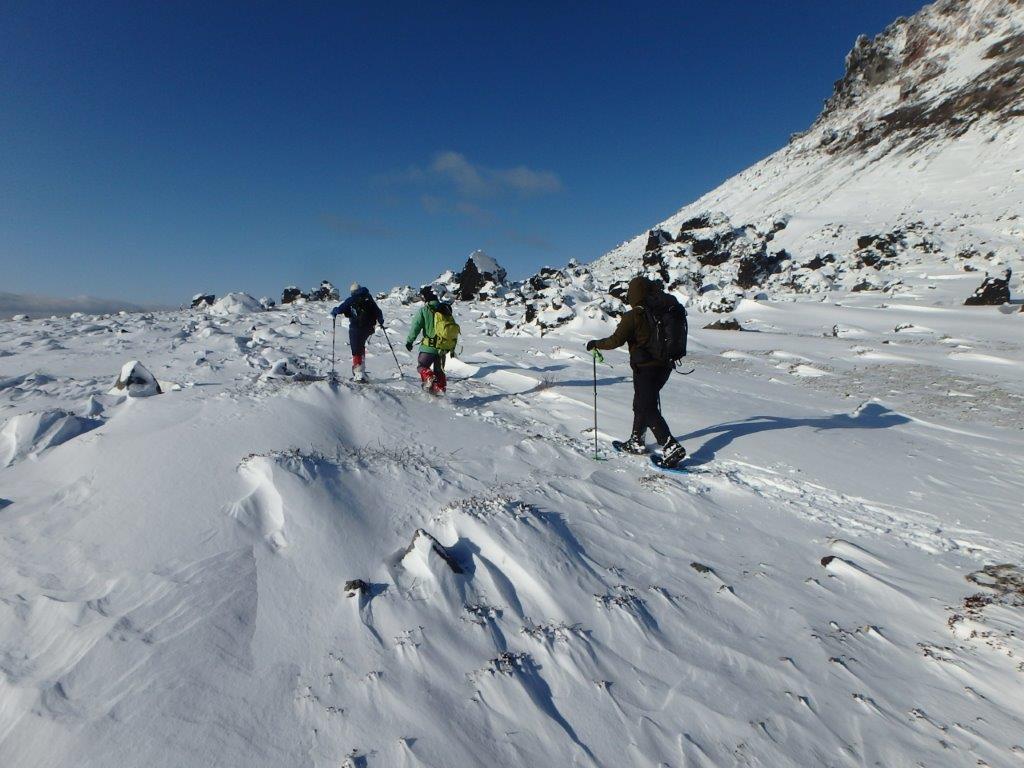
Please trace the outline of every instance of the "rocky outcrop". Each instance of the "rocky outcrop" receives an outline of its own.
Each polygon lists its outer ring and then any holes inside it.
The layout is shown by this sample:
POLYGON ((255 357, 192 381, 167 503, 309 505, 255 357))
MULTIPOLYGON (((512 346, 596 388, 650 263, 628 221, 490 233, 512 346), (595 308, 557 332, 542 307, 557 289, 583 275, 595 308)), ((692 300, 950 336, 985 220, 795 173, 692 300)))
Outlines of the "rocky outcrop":
POLYGON ((192 297, 190 308, 193 309, 200 309, 212 306, 215 302, 216 298, 214 294, 203 294, 199 293, 192 297))
POLYGON ((860 35, 846 58, 846 67, 815 126, 822 129, 819 145, 828 153, 865 150, 887 141, 916 147, 937 136, 959 137, 984 117, 1000 122, 1024 115, 1024 31, 1018 21, 1021 14, 1020 0, 939 0, 912 17, 898 19, 873 39, 860 35), (959 78, 957 70, 964 66, 959 57, 968 58, 972 76, 959 78), (979 56, 969 49, 986 37, 990 40, 979 56), (873 106, 873 119, 866 110, 873 106))
POLYGON ((745 330, 738 321, 733 318, 724 318, 712 322, 704 326, 704 329, 711 330, 744 331, 745 330))
POLYGON ((464 301, 476 300, 481 298, 486 299, 500 291, 507 281, 507 272, 494 259, 481 250, 477 250, 469 255, 461 272, 452 274, 449 287, 458 299, 464 301))
POLYGON ((671 234, 661 229, 654 229, 649 231, 645 251, 652 251, 664 245, 674 242, 674 239, 671 234))
POLYGON ((1010 302, 1009 282, 1011 275, 1011 269, 1006 269, 1003 277, 987 276, 980 286, 975 290, 974 294, 966 299, 965 304, 970 306, 981 305, 1002 305, 1010 302))
POLYGON ((285 288, 282 292, 281 304, 284 305, 293 303, 300 300, 305 300, 309 297, 301 291, 297 286, 290 286, 285 288))
POLYGON ((323 280, 320 285, 307 295, 308 300, 312 301, 329 302, 337 302, 340 298, 339 291, 333 286, 331 282, 327 280, 323 280))

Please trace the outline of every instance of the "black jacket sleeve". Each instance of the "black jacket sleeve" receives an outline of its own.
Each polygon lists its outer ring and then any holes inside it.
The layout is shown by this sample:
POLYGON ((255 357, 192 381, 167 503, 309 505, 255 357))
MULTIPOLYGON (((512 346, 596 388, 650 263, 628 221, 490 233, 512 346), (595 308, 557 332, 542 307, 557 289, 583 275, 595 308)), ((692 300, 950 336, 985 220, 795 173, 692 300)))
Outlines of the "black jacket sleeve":
POLYGON ((636 323, 634 310, 630 310, 621 318, 616 329, 611 336, 597 341, 595 345, 598 349, 607 350, 617 348, 632 340, 634 336, 636 323))

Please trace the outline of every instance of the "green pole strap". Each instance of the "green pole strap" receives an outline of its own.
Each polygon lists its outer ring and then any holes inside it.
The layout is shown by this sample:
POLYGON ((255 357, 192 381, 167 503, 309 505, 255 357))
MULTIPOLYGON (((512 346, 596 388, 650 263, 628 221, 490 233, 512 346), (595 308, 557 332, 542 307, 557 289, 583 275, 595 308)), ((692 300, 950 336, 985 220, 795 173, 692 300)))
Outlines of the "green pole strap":
POLYGON ((605 363, 603 355, 599 349, 595 348, 590 351, 596 363, 605 363))

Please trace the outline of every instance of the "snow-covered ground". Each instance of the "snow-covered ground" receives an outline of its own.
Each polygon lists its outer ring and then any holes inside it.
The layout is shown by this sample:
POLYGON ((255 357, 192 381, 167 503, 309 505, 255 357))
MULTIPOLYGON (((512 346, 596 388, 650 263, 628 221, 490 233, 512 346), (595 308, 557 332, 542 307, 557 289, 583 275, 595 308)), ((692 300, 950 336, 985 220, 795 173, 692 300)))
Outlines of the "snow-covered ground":
MULTIPOLYGON (((541 338, 495 336, 488 306, 458 305, 466 341, 445 400, 420 393, 402 342, 413 307, 383 302, 405 380, 378 333, 366 364, 374 384, 327 386, 331 336, 327 306, 314 303, 264 313, 236 303, 217 313, 181 312, 0 323, 0 760, 3 766, 782 766, 1017 766, 1024 760, 1024 673, 1021 636, 1024 603, 1024 315, 1012 307, 966 307, 862 293, 803 303, 742 301, 734 315, 751 333, 701 330, 714 317, 691 314, 691 376, 674 376, 662 398, 671 426, 692 454, 687 475, 653 473, 643 460, 608 453, 608 441, 629 431, 631 390, 625 353, 611 353, 597 373, 600 459, 593 458, 593 366, 581 343, 611 326, 582 318, 541 338), (107 392, 130 360, 139 360, 158 379, 163 395, 127 398, 107 392), (358 578, 367 586, 350 598, 344 584, 358 578)), ((348 364, 339 327, 339 369, 348 364)))

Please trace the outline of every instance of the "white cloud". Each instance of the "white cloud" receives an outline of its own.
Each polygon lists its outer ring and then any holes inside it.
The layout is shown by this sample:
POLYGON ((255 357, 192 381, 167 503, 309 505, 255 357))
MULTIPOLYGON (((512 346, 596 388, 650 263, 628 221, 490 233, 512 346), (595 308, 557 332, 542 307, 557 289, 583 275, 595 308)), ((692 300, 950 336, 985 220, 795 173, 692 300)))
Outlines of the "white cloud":
POLYGON ((462 153, 450 150, 437 152, 426 167, 414 166, 403 172, 378 177, 377 181, 386 185, 402 184, 411 185, 441 184, 453 187, 458 196, 465 198, 476 198, 493 197, 509 194, 529 196, 560 192, 563 187, 560 177, 554 171, 533 169, 522 165, 509 168, 491 168, 473 163, 462 153))

